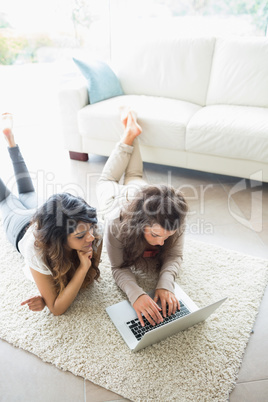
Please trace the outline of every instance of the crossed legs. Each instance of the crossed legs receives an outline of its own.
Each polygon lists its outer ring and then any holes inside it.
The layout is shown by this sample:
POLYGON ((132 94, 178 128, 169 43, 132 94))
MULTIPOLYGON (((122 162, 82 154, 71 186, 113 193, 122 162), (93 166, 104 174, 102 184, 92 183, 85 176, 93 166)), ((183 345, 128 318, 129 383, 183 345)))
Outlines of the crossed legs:
POLYGON ((116 146, 106 163, 97 184, 97 194, 99 205, 100 214, 104 218, 108 216, 115 209, 122 207, 123 203, 132 198, 140 187, 147 184, 143 179, 143 166, 137 137, 139 136, 142 130, 137 122, 135 113, 129 109, 126 113, 123 112, 121 120, 124 127, 124 131, 122 139, 116 146), (119 184, 120 179, 124 174, 124 185, 119 184))

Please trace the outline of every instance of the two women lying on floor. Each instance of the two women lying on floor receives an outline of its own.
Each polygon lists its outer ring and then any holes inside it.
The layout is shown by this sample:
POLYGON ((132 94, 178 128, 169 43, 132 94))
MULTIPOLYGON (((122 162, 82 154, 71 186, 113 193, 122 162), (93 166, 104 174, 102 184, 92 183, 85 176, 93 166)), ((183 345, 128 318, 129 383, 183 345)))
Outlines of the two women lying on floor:
MULTIPOLYGON (((124 128, 122 139, 116 146, 106 163, 97 184, 97 193, 99 205, 99 213, 106 220, 104 237, 115 283, 126 293, 143 326, 143 315, 153 325, 163 320, 157 301, 160 301, 164 317, 167 305, 169 316, 179 308, 179 303, 174 294, 174 282, 182 260, 184 235, 184 222, 187 211, 187 204, 181 192, 170 186, 162 185, 148 185, 143 179, 143 165, 139 148, 138 137, 143 131, 137 122, 135 112, 126 109, 121 118, 124 128), (137 272, 146 270, 148 261, 159 275, 154 299, 148 296, 138 284, 136 278, 137 272), (118 183, 124 174, 124 184, 118 183)), ((55 316, 64 313, 74 300, 79 290, 99 278, 99 264, 102 245, 102 240, 98 231, 96 210, 88 205, 84 200, 66 193, 53 195, 48 201, 37 209, 36 196, 31 179, 10 127, 4 127, 3 132, 8 144, 8 148, 13 165, 18 187, 18 198, 9 191, 2 181, 0 181, 0 206, 3 224, 9 240, 25 258, 25 274, 35 281, 41 296, 33 297, 23 302, 33 311, 41 311, 46 305, 55 316)))

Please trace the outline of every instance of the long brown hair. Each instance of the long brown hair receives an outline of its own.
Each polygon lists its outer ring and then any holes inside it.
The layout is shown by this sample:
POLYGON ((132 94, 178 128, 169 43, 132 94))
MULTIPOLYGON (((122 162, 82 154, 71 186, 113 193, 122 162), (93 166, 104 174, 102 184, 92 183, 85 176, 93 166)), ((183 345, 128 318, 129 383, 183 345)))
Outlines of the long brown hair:
MULTIPOLYGON (((80 263, 76 250, 69 250, 67 246, 67 236, 76 229, 78 222, 97 224, 96 209, 88 205, 82 198, 74 196, 68 193, 64 193, 51 196, 46 203, 38 209, 33 218, 31 223, 35 225, 34 236, 35 234, 35 245, 45 265, 50 269, 55 283, 55 287, 58 294, 62 292, 73 276, 80 263)), ((98 267, 99 259, 95 251, 93 251, 92 266, 88 271, 83 283, 82 288, 86 286, 99 278, 100 272, 98 267)), ((101 242, 101 237, 95 225, 93 247, 96 251, 96 245, 101 242)))
POLYGON ((172 248, 179 236, 181 236, 184 230, 184 223, 188 208, 187 203, 182 193, 171 186, 161 185, 151 185, 143 187, 135 196, 135 199, 125 206, 120 215, 119 235, 123 245, 123 262, 121 267, 134 265, 142 256, 144 251, 148 245, 144 237, 144 230, 146 226, 151 226, 154 224, 158 224, 167 231, 177 231, 166 240, 163 246, 159 248, 159 255, 160 261, 166 251, 172 248))

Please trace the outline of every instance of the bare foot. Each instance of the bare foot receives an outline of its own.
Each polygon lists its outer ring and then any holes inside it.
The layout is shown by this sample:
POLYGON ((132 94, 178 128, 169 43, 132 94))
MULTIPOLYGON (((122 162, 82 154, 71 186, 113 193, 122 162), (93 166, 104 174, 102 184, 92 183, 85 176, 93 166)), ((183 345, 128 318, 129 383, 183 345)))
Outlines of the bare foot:
POLYGON ((131 111, 132 113, 134 118, 137 120, 137 115, 135 111, 129 106, 120 106, 119 109, 121 113, 121 121, 125 129, 127 125, 128 116, 131 111))
POLYGON ((8 113, 3 113, 1 117, 2 117, 2 130, 9 147, 15 147, 16 145, 14 137, 12 130, 13 122, 13 118, 12 114, 8 113))
POLYGON ((136 113, 132 111, 129 111, 127 116, 126 125, 124 132, 124 136, 122 142, 128 145, 131 145, 132 147, 134 139, 140 135, 142 131, 142 129, 136 120, 136 113))
POLYGON ((128 114, 130 112, 131 108, 128 106, 121 106, 120 105, 119 110, 121 114, 121 121, 124 127, 125 130, 127 124, 128 114))
POLYGON ((120 107, 119 108, 121 115, 121 121, 124 127, 125 128, 126 128, 128 116, 128 113, 130 109, 129 107, 122 106, 120 107))
POLYGON ((9 147, 11 148, 12 147, 16 147, 16 144, 12 130, 8 128, 7 128, 3 129, 3 131, 4 135, 9 147))

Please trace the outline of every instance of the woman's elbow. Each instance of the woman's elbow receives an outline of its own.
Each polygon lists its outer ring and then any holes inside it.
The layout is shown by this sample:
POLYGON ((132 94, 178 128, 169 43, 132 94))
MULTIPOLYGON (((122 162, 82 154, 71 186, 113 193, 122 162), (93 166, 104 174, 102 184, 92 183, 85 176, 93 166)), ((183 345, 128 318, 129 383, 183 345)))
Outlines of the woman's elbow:
POLYGON ((48 307, 51 313, 55 316, 60 316, 64 314, 65 313, 67 309, 60 309, 53 306, 54 307, 48 307))
POLYGON ((60 316, 64 314, 64 312, 58 312, 52 311, 50 310, 53 315, 56 316, 60 316))

